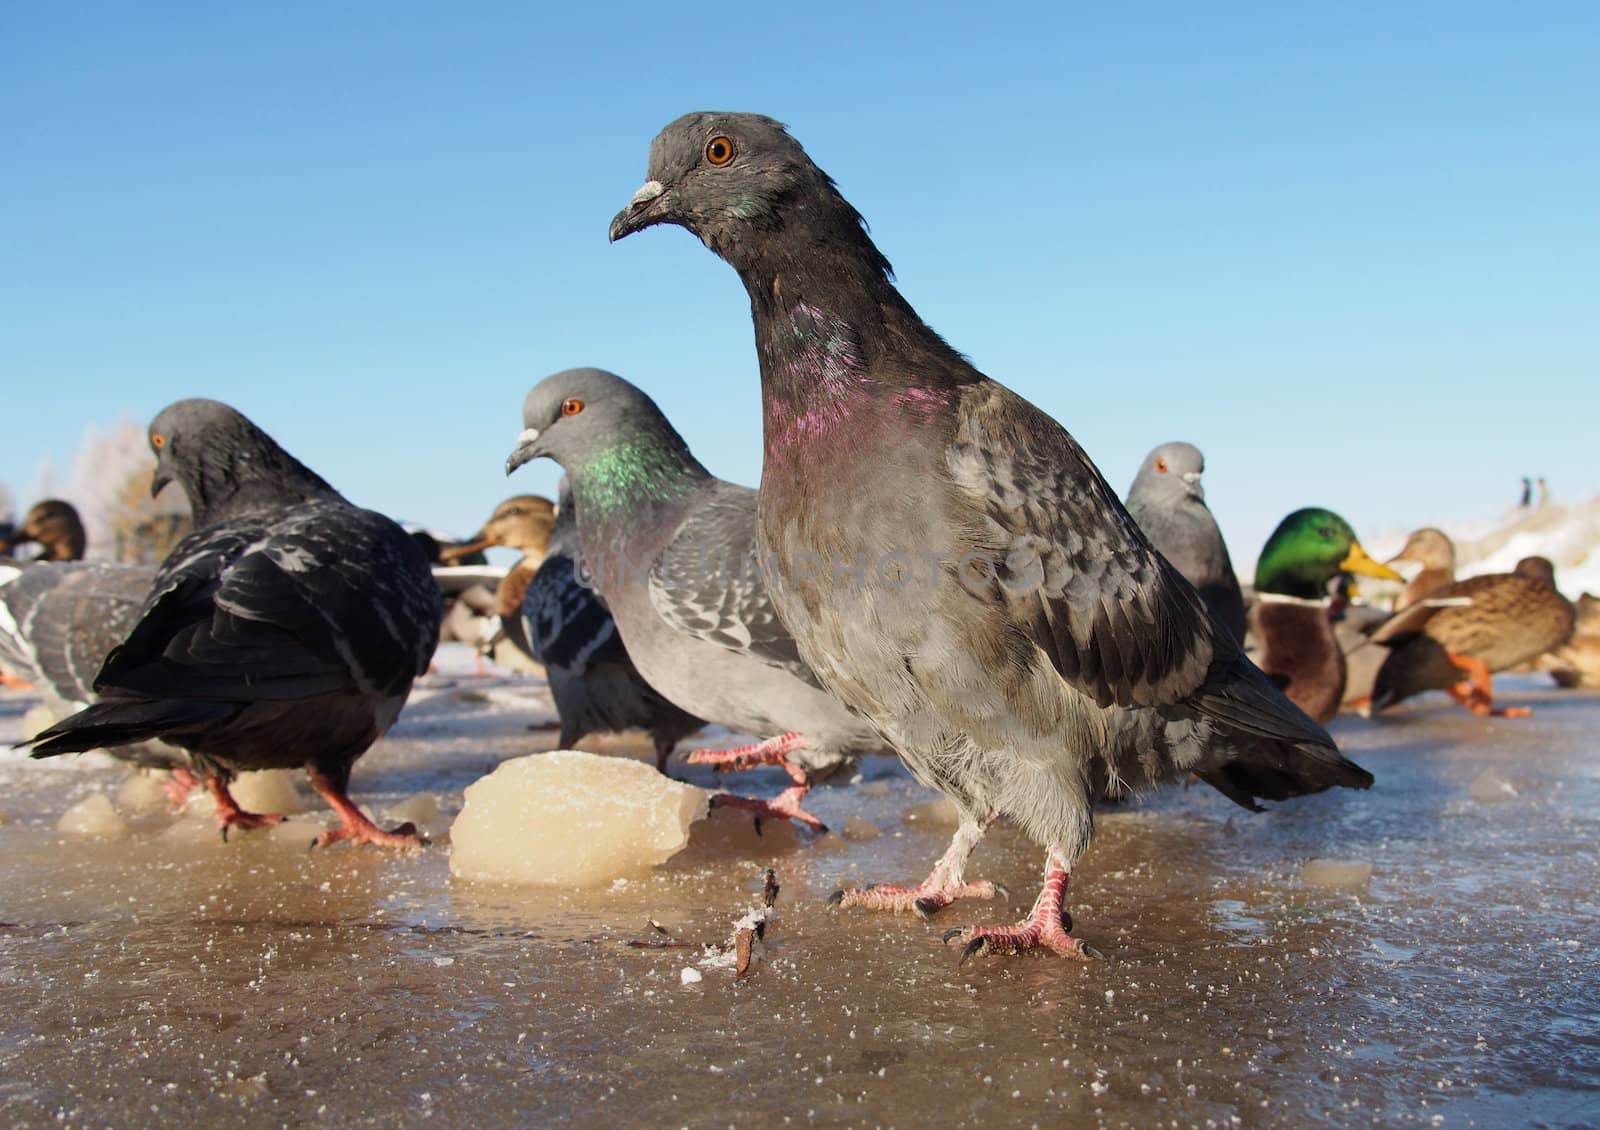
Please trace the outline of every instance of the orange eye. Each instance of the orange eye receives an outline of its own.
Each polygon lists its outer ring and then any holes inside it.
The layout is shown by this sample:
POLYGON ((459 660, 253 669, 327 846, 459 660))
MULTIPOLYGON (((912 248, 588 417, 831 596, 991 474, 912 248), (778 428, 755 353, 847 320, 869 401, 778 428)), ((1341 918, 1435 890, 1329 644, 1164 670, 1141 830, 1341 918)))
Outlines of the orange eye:
POLYGON ((159 449, 165 446, 166 440, 164 435, 157 433, 153 433, 150 438, 153 447, 159 449))
POLYGON ((584 404, 582 400, 577 398, 569 398, 562 403, 561 409, 563 416, 571 417, 580 413, 584 409, 584 404))
POLYGON ((734 155, 734 149, 733 144, 727 136, 718 136, 711 139, 706 146, 705 152, 706 160, 712 165, 718 167, 724 166, 732 160, 734 155))
POLYGON ((1156 464, 1156 468, 1159 473, 1167 473, 1168 469, 1168 462, 1163 458, 1158 458, 1156 464))

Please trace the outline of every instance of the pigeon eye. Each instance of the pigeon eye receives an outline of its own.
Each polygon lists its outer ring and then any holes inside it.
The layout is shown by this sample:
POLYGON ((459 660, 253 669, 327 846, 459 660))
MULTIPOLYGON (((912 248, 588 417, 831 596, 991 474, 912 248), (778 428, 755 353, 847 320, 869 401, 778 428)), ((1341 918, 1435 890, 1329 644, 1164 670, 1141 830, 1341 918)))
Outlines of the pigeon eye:
POLYGON ((1156 468, 1159 473, 1167 473, 1168 469, 1168 462, 1163 458, 1158 458, 1156 464, 1156 468))
POLYGON ((166 442, 166 437, 158 433, 153 433, 150 438, 150 442, 154 448, 159 449, 165 446, 166 442))
POLYGON ((721 167, 727 165, 732 159, 734 155, 734 148, 730 139, 725 136, 718 136, 711 139, 706 146, 705 153, 706 159, 712 166, 721 167))
POLYGON ((568 398, 563 403, 561 407, 562 415, 568 417, 574 416, 580 413, 584 407, 584 403, 581 399, 575 398, 568 398))

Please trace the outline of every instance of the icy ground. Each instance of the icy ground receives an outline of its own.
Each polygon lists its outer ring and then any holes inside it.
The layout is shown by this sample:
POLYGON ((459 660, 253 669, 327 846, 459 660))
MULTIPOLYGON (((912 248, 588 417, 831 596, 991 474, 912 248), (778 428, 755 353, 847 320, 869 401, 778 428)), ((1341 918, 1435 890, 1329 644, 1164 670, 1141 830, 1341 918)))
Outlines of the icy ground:
MULTIPOLYGON (((354 796, 378 812, 435 796, 434 846, 409 858, 341 847, 308 853, 304 845, 331 818, 312 803, 284 829, 219 838, 202 813, 134 818, 130 835, 106 841, 57 833, 61 813, 92 793, 115 795, 127 772, 101 755, 38 764, 0 753, 0 854, 0 1125, 364 1125, 711 1126, 1598 1125, 1600 1112, 1600 696, 1545 690, 1542 675, 1507 680, 1505 699, 1536 706, 1531 720, 1479 720, 1430 695, 1376 722, 1341 717, 1334 733, 1379 779, 1371 793, 1314 796, 1251 816, 1204 787, 1177 789, 1100 817, 1098 837, 1068 893, 1077 931, 1110 957, 1091 966, 1044 958, 957 960, 939 939, 951 925, 1012 919, 1034 896, 1042 854, 1010 828, 997 827, 976 854, 972 873, 1008 884, 1018 903, 956 905, 930 922, 824 908, 840 884, 921 878, 949 835, 929 797, 886 756, 865 761, 859 785, 818 789, 811 805, 836 831, 821 838, 720 813, 656 874, 589 892, 500 889, 450 880, 447 833, 465 787, 502 759, 549 747, 552 734, 524 729, 550 710, 538 680, 472 679, 456 667, 419 694, 395 731, 357 766, 354 796), (768 866, 781 886, 758 956, 742 978, 716 950, 760 899, 768 866)), ((0 697, 0 739, 15 737, 29 698, 0 697)), ((771 795, 784 779, 767 769, 740 783, 771 795)))

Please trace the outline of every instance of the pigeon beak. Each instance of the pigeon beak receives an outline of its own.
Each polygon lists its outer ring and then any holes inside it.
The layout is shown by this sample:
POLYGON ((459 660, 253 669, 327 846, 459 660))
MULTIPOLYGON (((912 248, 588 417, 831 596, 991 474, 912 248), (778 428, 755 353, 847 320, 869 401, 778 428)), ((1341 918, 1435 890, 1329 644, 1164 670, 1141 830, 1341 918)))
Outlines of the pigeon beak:
POLYGON ((1381 579, 1401 582, 1405 579, 1392 568, 1373 559, 1358 542, 1353 542, 1347 556, 1339 565, 1340 572, 1357 573, 1381 579))
POLYGON ((1181 476, 1187 491, 1194 498, 1204 501, 1204 489, 1201 483, 1201 472, 1184 472, 1181 476))
POLYGON ((505 468, 508 476, 520 467, 541 455, 537 445, 541 435, 540 429, 526 428, 519 435, 515 446, 506 461, 505 468))
POLYGON ((152 477, 151 490, 151 498, 156 497, 172 480, 170 474, 163 468, 157 467, 152 477))
POLYGON ((627 206, 614 217, 609 227, 609 240, 615 242, 628 235, 659 222, 665 218, 663 201, 666 190, 662 183, 653 179, 645 182, 632 197, 627 206))

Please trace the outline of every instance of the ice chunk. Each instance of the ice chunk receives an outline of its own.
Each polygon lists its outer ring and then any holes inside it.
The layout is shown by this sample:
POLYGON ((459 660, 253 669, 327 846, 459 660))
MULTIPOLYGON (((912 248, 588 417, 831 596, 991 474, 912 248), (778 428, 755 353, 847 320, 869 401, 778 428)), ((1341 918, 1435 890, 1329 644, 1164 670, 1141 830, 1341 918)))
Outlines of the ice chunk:
POLYGON ((230 792, 241 808, 248 812, 263 814, 292 814, 301 811, 302 807, 295 785, 297 771, 280 769, 242 773, 230 784, 230 792))
POLYGON ((118 810, 131 815, 144 816, 165 813, 172 805, 163 783, 166 774, 142 771, 137 771, 129 775, 118 790, 115 803, 118 810))
POLYGON ((607 884, 621 875, 641 873, 671 857, 687 843, 691 824, 707 816, 709 792, 668 779, 644 762, 572 751, 558 751, 508 760, 466 789, 463 809, 451 827, 451 871, 456 877, 513 884, 566 886, 607 884))
POLYGON ((423 831, 430 831, 432 827, 439 820, 440 809, 438 796, 431 794, 419 793, 385 809, 387 820, 395 824, 410 822, 423 831))
POLYGON ((702 982, 704 977, 698 969, 691 967, 685 967, 680 970, 680 984, 686 986, 702 982))
POLYGON ((130 831, 128 823, 116 810, 110 798, 103 794, 95 794, 69 808, 61 817, 57 825, 57 831, 67 835, 104 838, 119 838, 127 835, 130 831))
POLYGON ((884 780, 875 780, 861 784, 857 790, 861 796, 876 799, 880 799, 888 797, 890 790, 889 783, 884 780))
POLYGON ((878 838, 882 833, 878 826, 862 818, 852 815, 845 822, 841 831, 845 838, 855 841, 864 841, 878 838))
POLYGON ((1373 873, 1373 864, 1365 861, 1326 859, 1312 859, 1301 868, 1300 881, 1308 885, 1327 888, 1348 890, 1359 889, 1367 885, 1373 873))
POLYGON ((20 723, 20 730, 23 735, 30 738, 50 727, 60 720, 59 714, 44 703, 36 703, 25 712, 20 723))
POLYGON ((1492 767, 1486 769, 1473 780, 1469 787, 1469 794, 1474 801, 1486 804, 1499 802, 1515 798, 1518 794, 1514 786, 1492 767))
POLYGON ((960 823, 960 817, 957 808, 949 798, 941 796, 937 799, 909 808, 905 815, 906 821, 926 826, 947 827, 954 828, 960 823))

